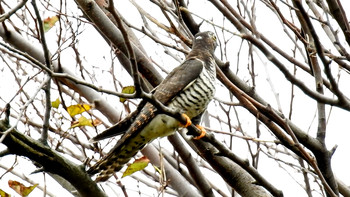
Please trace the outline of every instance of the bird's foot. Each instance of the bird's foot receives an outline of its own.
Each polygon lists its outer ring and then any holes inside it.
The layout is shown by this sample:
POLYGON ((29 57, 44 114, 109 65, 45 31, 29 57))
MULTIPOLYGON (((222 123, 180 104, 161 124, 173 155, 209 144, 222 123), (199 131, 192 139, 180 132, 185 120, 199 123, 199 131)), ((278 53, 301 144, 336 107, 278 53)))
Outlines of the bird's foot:
MULTIPOLYGON (((200 126, 201 125, 196 125, 197 128, 201 131, 200 135, 193 138, 193 139, 198 140, 202 138, 206 135, 206 131, 205 131, 204 127, 200 126)), ((182 115, 186 120, 186 124, 180 124, 183 125, 184 128, 186 128, 192 124, 192 122, 190 118, 184 113, 182 115)))
POLYGON ((205 131, 204 127, 200 126, 201 125, 196 125, 196 126, 201 132, 201 134, 200 135, 193 138, 193 139, 198 140, 202 138, 206 135, 206 131, 205 131))
POLYGON ((186 124, 182 124, 184 128, 186 128, 190 125, 192 124, 191 120, 184 112, 182 115, 186 120, 186 124))

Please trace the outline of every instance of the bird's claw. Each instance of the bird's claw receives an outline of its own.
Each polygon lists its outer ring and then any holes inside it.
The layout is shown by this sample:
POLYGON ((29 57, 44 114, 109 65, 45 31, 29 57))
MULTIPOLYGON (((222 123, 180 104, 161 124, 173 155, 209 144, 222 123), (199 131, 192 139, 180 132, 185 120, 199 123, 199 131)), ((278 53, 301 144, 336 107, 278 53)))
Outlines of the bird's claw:
POLYGON ((186 120, 186 124, 183 125, 182 123, 183 127, 186 128, 192 124, 191 120, 184 112, 182 115, 186 120))
POLYGON ((198 140, 202 138, 206 135, 206 131, 205 131, 204 127, 200 126, 201 125, 196 125, 196 126, 201 132, 201 134, 200 135, 193 138, 193 139, 198 140))

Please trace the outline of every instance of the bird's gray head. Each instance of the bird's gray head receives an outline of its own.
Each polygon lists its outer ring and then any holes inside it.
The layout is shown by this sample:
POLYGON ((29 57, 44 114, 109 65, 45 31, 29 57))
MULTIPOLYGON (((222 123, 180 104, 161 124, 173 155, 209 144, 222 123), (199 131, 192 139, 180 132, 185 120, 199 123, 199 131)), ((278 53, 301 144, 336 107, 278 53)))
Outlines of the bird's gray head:
POLYGON ((199 48, 203 48, 208 49, 211 54, 213 54, 217 45, 217 39, 214 33, 209 31, 205 31, 207 32, 200 32, 195 35, 192 49, 194 50, 199 48))

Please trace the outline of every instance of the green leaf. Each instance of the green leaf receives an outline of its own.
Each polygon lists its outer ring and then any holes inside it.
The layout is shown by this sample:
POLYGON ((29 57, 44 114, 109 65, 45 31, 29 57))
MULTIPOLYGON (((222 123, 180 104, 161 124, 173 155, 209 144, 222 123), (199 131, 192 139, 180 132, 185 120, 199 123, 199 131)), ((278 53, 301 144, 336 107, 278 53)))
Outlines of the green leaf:
MULTIPOLYGON (((122 92, 122 93, 127 94, 133 94, 135 91, 135 87, 133 86, 125 86, 127 87, 123 87, 122 92)), ((126 100, 126 98, 120 97, 120 102, 124 103, 126 100)))
POLYGON ((124 173, 123 172, 122 178, 130 175, 136 172, 144 169, 149 163, 150 162, 148 158, 144 156, 145 157, 142 157, 136 160, 130 165, 128 167, 124 173))

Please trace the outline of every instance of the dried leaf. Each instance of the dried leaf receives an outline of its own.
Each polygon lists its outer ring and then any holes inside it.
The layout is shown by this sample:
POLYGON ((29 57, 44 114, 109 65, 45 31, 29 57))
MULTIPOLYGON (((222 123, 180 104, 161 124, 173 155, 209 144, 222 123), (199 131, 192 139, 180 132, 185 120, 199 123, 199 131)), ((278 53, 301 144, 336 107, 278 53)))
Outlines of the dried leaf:
POLYGON ((102 121, 98 119, 94 119, 92 123, 94 126, 98 126, 98 125, 102 124, 102 121))
POLYGON ((74 115, 80 114, 91 109, 91 105, 87 104, 79 104, 75 105, 72 105, 68 107, 67 106, 67 111, 71 117, 76 116, 74 115))
MULTIPOLYGON (((127 87, 123 87, 122 92, 122 93, 127 94, 133 94, 135 91, 135 87, 133 86, 125 86, 127 87)), ((124 103, 126 100, 126 98, 120 97, 120 102, 124 103)))
POLYGON ((27 187, 22 184, 22 183, 15 181, 9 180, 8 183, 9 187, 10 187, 14 190, 19 194, 22 196, 28 196, 38 184, 36 184, 32 186, 27 187))
POLYGON ((144 169, 149 163, 150 162, 148 158, 144 156, 145 157, 142 157, 136 160, 131 164, 128 167, 124 173, 123 172, 122 178, 130 175, 136 172, 144 169))
POLYGON ((54 17, 49 17, 44 20, 43 23, 44 32, 48 32, 55 24, 59 19, 59 17, 57 16, 52 16, 54 17))

